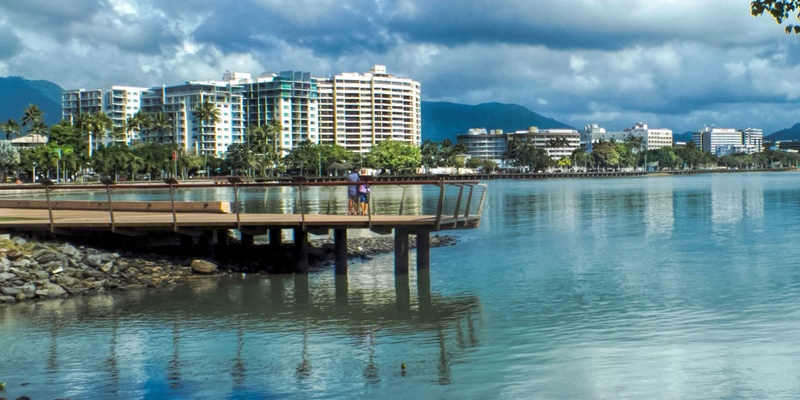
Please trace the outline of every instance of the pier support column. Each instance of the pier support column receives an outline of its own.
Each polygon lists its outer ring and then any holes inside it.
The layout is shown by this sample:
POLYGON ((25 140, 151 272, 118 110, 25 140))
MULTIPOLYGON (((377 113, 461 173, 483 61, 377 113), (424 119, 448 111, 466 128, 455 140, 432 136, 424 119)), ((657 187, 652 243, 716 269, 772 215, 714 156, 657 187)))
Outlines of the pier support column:
POLYGON ((409 274, 397 274, 395 277, 396 301, 396 308, 399 315, 406 316, 410 310, 410 295, 409 274))
POLYGON ((278 228, 271 228, 268 233, 269 243, 269 249, 272 254, 278 254, 279 251, 282 244, 282 229, 278 228))
POLYGON ((348 296, 349 286, 348 279, 347 275, 335 275, 335 300, 336 304, 344 305, 348 304, 348 296))
POLYGON ((347 230, 339 228, 340 229, 334 229, 334 238, 335 260, 335 275, 347 275, 348 262, 347 259, 347 230))
POLYGON ((254 245, 254 235, 243 232, 240 232, 241 238, 241 244, 243 248, 252 248, 254 245))
POLYGON ((199 238, 199 252, 206 256, 214 256, 214 249, 213 245, 215 242, 214 238, 215 236, 215 230, 204 230, 199 238))
POLYGON ((294 251, 295 273, 308 273, 309 269, 308 253, 307 249, 308 233, 300 228, 294 228, 294 251))
POLYGON ((194 237, 189 235, 181 234, 179 235, 180 245, 181 251, 186 253, 188 254, 192 254, 194 245, 194 237))
POLYGON ((426 231, 421 231, 416 233, 417 269, 419 271, 424 270, 428 270, 430 267, 430 249, 431 245, 430 238, 430 232, 426 231))
POLYGON ((407 229, 398 227, 399 228, 395 228, 394 244, 395 258, 395 275, 407 275, 409 268, 409 233, 407 229))
POLYGON ((228 255, 229 240, 228 239, 228 231, 224 229, 214 230, 214 249, 215 257, 223 257, 228 255))

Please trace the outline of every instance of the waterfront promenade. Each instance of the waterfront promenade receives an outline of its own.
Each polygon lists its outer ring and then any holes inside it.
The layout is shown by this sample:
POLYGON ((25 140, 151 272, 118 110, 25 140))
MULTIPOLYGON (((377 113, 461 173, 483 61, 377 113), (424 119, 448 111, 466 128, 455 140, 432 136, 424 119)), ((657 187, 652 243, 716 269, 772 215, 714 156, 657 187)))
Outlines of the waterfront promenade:
POLYGON ((237 230, 243 246, 252 246, 256 235, 269 235, 270 246, 280 246, 283 229, 293 230, 296 270, 301 273, 308 270, 307 248, 308 234, 327 234, 333 231, 337 274, 347 274, 346 233, 351 229, 367 229, 380 234, 394 233, 396 273, 403 274, 408 272, 409 234, 417 237, 417 268, 428 268, 430 264, 430 232, 458 229, 472 229, 478 226, 486 188, 476 181, 459 181, 428 180, 411 182, 386 180, 365 182, 373 189, 368 215, 350 215, 341 206, 347 183, 295 181, 258 182, 232 178, 222 182, 217 182, 120 184, 108 181, 104 184, 64 185, 52 184, 4 187, 0 199, 0 230, 8 232, 45 231, 67 236, 77 231, 101 232, 106 230, 117 236, 142 236, 157 232, 172 232, 188 245, 196 244, 201 248, 223 251, 228 245, 228 230, 237 230), (292 204, 277 211, 272 209, 251 211, 246 199, 240 199, 241 192, 258 190, 264 200, 292 204), (405 194, 409 188, 421 190, 422 185, 434 189, 425 200, 405 194), (269 200, 260 193, 271 189, 283 192, 279 198, 269 200), (381 188, 403 188, 399 194, 381 188), (203 200, 194 200, 199 192, 206 193, 203 200), (426 200, 430 207, 421 206, 426 200))

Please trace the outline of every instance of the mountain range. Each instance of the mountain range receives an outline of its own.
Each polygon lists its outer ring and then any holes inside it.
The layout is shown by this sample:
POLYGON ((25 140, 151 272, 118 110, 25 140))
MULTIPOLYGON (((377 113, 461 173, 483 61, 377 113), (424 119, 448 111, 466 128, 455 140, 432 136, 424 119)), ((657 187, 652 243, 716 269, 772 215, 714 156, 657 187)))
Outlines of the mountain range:
MULTIPOLYGON (((564 128, 574 128, 566 124, 536 113, 520 105, 499 103, 495 102, 473 105, 445 102, 423 102, 421 103, 422 121, 422 141, 440 142, 447 139, 455 143, 457 134, 463 134, 472 128, 500 129, 507 133, 535 126, 541 129, 564 128)), ((58 123, 61 118, 61 96, 63 89, 55 83, 44 80, 31 80, 15 77, 0 77, 0 124, 11 118, 20 123, 25 109, 31 104, 37 105, 44 113, 45 124, 52 125, 58 123)), ((783 140, 787 141, 791 140, 800 141, 800 122, 792 127, 764 136, 765 141, 783 140)), ((691 131, 674 135, 674 141, 691 141, 691 131)))

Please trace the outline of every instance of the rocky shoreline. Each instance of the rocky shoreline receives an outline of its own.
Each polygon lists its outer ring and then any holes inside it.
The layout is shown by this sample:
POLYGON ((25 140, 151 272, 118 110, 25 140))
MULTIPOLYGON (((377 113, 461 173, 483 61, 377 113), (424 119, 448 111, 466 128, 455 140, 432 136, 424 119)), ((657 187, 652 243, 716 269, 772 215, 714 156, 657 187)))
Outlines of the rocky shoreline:
MULTIPOLYGON (((163 255, 172 253, 167 249, 161 249, 160 253, 103 250, 90 246, 64 242, 13 237, 6 240, 0 240, 0 304, 12 304, 21 301, 51 299, 82 295, 90 295, 117 290, 128 290, 169 286, 192 279, 205 278, 243 272, 278 273, 286 269, 279 267, 286 258, 286 254, 267 254, 263 251, 255 252, 259 257, 219 260, 163 255)), ((393 251, 393 237, 375 237, 371 238, 349 238, 348 243, 348 254, 351 259, 368 259, 375 255, 393 251)), ((332 239, 310 241, 309 258, 313 270, 321 270, 333 265, 334 253, 332 239)), ((454 245, 456 240, 449 236, 431 235, 431 247, 454 245)), ((410 246, 416 245, 412 236, 410 246)))

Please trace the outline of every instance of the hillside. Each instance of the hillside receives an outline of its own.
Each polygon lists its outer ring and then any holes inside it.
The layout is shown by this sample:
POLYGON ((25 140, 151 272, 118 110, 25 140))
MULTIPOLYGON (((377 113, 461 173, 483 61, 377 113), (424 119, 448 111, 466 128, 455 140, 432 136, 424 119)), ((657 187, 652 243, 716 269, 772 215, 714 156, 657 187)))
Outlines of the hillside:
POLYGON ((768 135, 764 136, 764 141, 772 141, 772 142, 780 140, 783 141, 800 141, 800 122, 790 128, 784 129, 768 135))
POLYGON ((31 104, 37 105, 44 113, 44 120, 47 125, 53 125, 61 121, 61 98, 62 88, 52 82, 41 80, 32 81, 19 77, 0 77, 0 122, 4 122, 11 118, 21 124, 21 120, 24 114, 24 110, 31 104))
POLYGON ((542 129, 551 128, 572 128, 566 124, 540 115, 522 106, 514 104, 488 103, 476 105, 469 105, 445 102, 422 102, 422 141, 429 140, 433 142, 439 142, 447 138, 455 143, 457 135, 465 133, 471 128, 501 129, 505 132, 525 129, 531 126, 536 126, 542 129))

